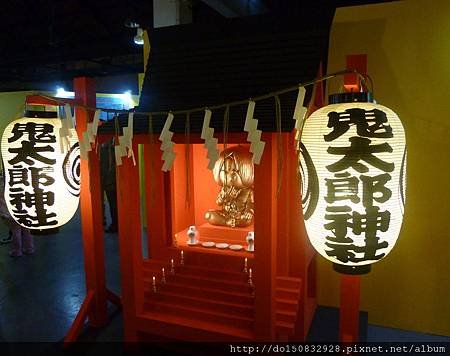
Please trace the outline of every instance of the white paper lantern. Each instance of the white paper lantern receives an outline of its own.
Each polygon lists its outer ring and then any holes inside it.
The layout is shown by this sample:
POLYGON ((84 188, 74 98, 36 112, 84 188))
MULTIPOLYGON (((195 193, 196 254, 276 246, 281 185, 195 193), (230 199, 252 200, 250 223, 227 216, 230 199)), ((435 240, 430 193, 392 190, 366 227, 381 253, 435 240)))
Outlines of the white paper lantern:
MULTIPOLYGON (((78 137, 74 129, 69 129, 68 145, 63 143, 59 135, 62 121, 58 118, 26 117, 11 122, 4 130, 1 143, 5 180, 5 201, 11 215, 17 223, 24 227, 32 229, 49 229, 63 225, 71 219, 78 207, 80 190, 80 165, 78 137)), ((56 116, 56 112, 41 112, 46 116, 56 116)))
POLYGON ((402 223, 405 199, 406 146, 404 129, 397 115, 389 108, 369 102, 353 102, 328 105, 318 110, 311 115, 306 122, 303 131, 301 149, 302 195, 304 216, 308 236, 315 249, 324 257, 338 266, 350 266, 339 270, 345 273, 352 273, 356 266, 365 266, 360 273, 367 273, 371 264, 380 260, 390 252, 396 243, 402 223))

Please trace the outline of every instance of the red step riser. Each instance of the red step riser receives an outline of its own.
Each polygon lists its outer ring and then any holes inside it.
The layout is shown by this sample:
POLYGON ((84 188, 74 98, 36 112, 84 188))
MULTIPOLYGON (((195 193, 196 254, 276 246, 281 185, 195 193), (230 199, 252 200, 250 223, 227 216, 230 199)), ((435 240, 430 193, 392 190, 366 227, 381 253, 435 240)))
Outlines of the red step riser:
POLYGON ((157 263, 143 263, 143 265, 142 269, 144 270, 148 270, 161 269, 162 267, 167 268, 169 267, 170 269, 170 265, 169 262, 163 262, 159 263, 159 262, 157 263))
MULTIPOLYGON (((239 256, 229 256, 221 255, 214 259, 214 269, 222 269, 226 271, 237 272, 241 272, 244 266, 244 258, 239 256)), ((194 266, 203 267, 211 265, 211 255, 208 254, 196 253, 185 251, 185 264, 194 266)), ((252 268, 252 262, 249 257, 248 266, 252 268)))
POLYGON ((301 286, 301 282, 299 281, 283 280, 277 279, 276 284, 277 287, 281 288, 285 288, 299 290, 301 286))
POLYGON ((234 327, 239 327, 243 329, 253 329, 253 321, 249 320, 244 320, 239 318, 235 318, 229 315, 227 316, 211 314, 196 310, 191 310, 179 308, 175 306, 170 305, 163 305, 159 303, 145 303, 143 307, 147 310, 154 310, 159 312, 163 312, 169 314, 191 318, 195 321, 196 320, 203 320, 209 322, 213 322, 222 324, 234 327))
POLYGON ((167 303, 189 307, 200 308, 212 312, 217 312, 224 313, 237 316, 241 316, 250 318, 254 318, 254 313, 253 308, 249 307, 241 306, 232 306, 224 304, 217 303, 204 300, 198 300, 186 298, 182 296, 172 295, 165 294, 164 291, 160 291, 159 298, 154 294, 149 294, 149 299, 146 298, 146 300, 160 300, 167 303))
POLYGON ((299 293, 295 291, 288 291, 277 289, 276 292, 276 298, 284 299, 297 300, 298 300, 299 296, 299 293))
POLYGON ((290 327, 288 328, 284 326, 277 326, 276 329, 277 333, 281 335, 285 335, 289 336, 293 334, 294 330, 294 327, 290 328, 290 327))
POLYGON ((176 274, 168 277, 167 281, 172 281, 178 284, 184 284, 190 286, 196 286, 221 290, 227 291, 227 290, 231 291, 235 291, 241 293, 251 293, 252 288, 248 284, 244 283, 238 284, 231 284, 225 283, 221 281, 208 280, 193 278, 187 275, 176 274))
POLYGON ((279 321, 287 323, 292 323, 294 326, 296 319, 296 315, 285 315, 287 314, 276 313, 276 321, 279 321))
MULTIPOLYGON (((190 288, 184 285, 177 285, 168 283, 161 287, 169 292, 184 294, 190 296, 210 299, 220 301, 253 306, 254 302, 254 298, 249 295, 236 295, 231 293, 216 291, 205 289, 190 288)), ((150 291, 151 287, 149 285, 148 290, 150 291)))
POLYGON ((201 269, 190 266, 180 266, 177 270, 178 273, 207 277, 211 278, 228 280, 233 282, 237 281, 238 282, 247 281, 247 275, 243 273, 226 271, 221 271, 218 273, 214 272, 213 274, 206 269, 201 269))
MULTIPOLYGON (((216 273, 212 274, 206 270, 200 270, 193 268, 188 268, 180 267, 175 269, 175 274, 179 274, 189 276, 199 277, 206 278, 212 278, 225 281, 234 282, 238 283, 247 282, 248 278, 245 274, 221 273, 216 273)), ((162 274, 162 269, 157 269, 153 270, 145 269, 144 272, 144 277, 149 279, 153 276, 157 276, 162 274)), ((168 278, 171 276, 170 272, 170 268, 165 268, 166 277, 168 278)))
POLYGON ((278 301, 276 301, 276 309, 279 311, 285 311, 292 312, 296 312, 298 308, 298 303, 294 304, 278 301))

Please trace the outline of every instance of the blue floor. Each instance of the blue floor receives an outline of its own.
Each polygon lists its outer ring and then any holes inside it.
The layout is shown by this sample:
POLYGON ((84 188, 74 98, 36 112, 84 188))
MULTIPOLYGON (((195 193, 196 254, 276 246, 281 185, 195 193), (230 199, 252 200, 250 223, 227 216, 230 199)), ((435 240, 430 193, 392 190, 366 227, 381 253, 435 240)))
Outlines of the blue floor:
MULTIPOLYGON (((52 236, 35 236, 36 251, 35 255, 12 258, 8 256, 10 244, 0 245, 0 342, 58 342, 62 340, 69 329, 85 296, 85 280, 79 215, 77 215, 67 224, 60 228, 60 232, 52 236)), ((373 342, 383 341, 388 342, 450 342, 450 338, 368 325, 366 341, 373 342)), ((106 275, 108 288, 120 295, 120 276, 117 234, 105 234, 106 275)), ((120 341, 123 333, 122 315, 110 306, 111 322, 107 327, 101 330, 87 330, 80 338, 85 341, 120 341)), ((311 341, 334 341, 337 322, 335 309, 323 307, 317 313, 313 327, 318 329, 311 341)), ((7 227, 0 223, 0 237, 5 237, 8 231, 7 227)))

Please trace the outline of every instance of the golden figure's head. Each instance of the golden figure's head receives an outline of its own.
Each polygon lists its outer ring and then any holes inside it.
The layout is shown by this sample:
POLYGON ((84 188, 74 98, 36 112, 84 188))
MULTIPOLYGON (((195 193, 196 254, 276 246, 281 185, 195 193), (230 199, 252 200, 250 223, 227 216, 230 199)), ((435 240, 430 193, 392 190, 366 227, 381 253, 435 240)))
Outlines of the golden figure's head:
POLYGON ((215 181, 222 186, 231 186, 239 188, 249 188, 253 186, 254 178, 254 166, 252 162, 252 156, 245 147, 239 146, 233 146, 221 152, 219 158, 215 164, 213 172, 215 181))

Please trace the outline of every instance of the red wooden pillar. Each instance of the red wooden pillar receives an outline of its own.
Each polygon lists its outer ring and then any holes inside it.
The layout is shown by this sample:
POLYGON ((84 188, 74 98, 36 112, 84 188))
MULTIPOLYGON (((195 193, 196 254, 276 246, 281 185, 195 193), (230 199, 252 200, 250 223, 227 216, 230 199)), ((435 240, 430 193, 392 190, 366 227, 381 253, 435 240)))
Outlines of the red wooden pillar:
MULTIPOLYGON (((298 169, 298 155, 296 150, 295 131, 289 135, 289 148, 286 156, 286 160, 288 165, 285 173, 289 174, 289 219, 288 219, 290 239, 289 252, 289 261, 290 275, 301 278, 302 284, 299 301, 299 311, 296 323, 295 333, 290 340, 301 341, 305 341, 314 316, 317 305, 315 286, 316 288, 315 258, 316 252, 309 242, 304 222, 301 196, 301 178, 298 169)), ((311 99, 307 109, 307 116, 324 105, 323 96, 323 83, 320 82, 313 86, 311 99)), ((320 63, 317 74, 317 78, 322 77, 322 65, 320 63)))
MULTIPOLYGON (((340 297, 340 308, 339 337, 341 342, 357 342, 359 339, 359 317, 360 295, 360 275, 348 275, 342 274, 340 277, 340 286, 341 290, 340 297)), ((347 55, 347 69, 358 71, 361 74, 366 74, 367 70, 367 54, 361 54, 357 55, 347 55)), ((356 92, 360 91, 359 79, 356 74, 348 74, 344 76, 344 86, 346 91, 351 92, 356 92)))
MULTIPOLYGON (((133 342, 138 341, 137 326, 137 315, 141 310, 143 306, 143 300, 142 255, 140 206, 139 175, 139 165, 134 166, 131 158, 123 157, 121 166, 116 166, 116 175, 118 214, 120 260, 122 299, 124 326, 124 342, 133 342)), ((133 143, 133 150, 137 155, 137 144, 133 143)))
POLYGON ((356 275, 347 275, 343 274, 340 279, 340 308, 339 339, 341 342, 348 343, 358 342, 359 336, 359 318, 360 296, 360 276, 356 275))
POLYGON ((264 154, 259 165, 255 165, 254 191, 255 199, 254 205, 255 213, 255 244, 254 263, 255 269, 253 277, 255 288, 255 336, 258 341, 275 341, 275 296, 277 236, 276 221, 276 177, 272 171, 277 168, 273 166, 272 162, 276 162, 276 134, 263 134, 262 140, 266 142, 264 154))
MULTIPOLYGON (((358 54, 356 55, 348 55, 346 58, 346 69, 351 70, 355 70, 361 74, 367 74, 367 54, 358 54)), ((344 75, 344 85, 345 91, 350 92, 359 92, 361 88, 360 87, 360 83, 358 75, 350 73, 344 75)))
MULTIPOLYGON (((102 222, 102 192, 100 188, 100 168, 98 155, 94 152, 89 152, 89 160, 85 160, 81 159, 81 190, 80 194, 81 216, 81 223, 85 269, 87 292, 93 291, 93 297, 88 314, 89 323, 91 326, 98 327, 105 325, 108 319, 107 314, 107 294, 105 282, 105 265, 103 231, 102 222)), ((95 80, 92 78, 80 77, 74 79, 75 100, 79 104, 91 107, 95 107, 96 103, 95 80)), ((75 108, 77 124, 76 130, 81 141, 82 133, 87 129, 87 123, 92 120, 93 113, 81 108, 75 108)))
MULTIPOLYGON (((171 233, 171 210, 170 201, 165 193, 170 187, 167 180, 169 174, 161 171, 162 165, 162 152, 158 143, 145 143, 144 148, 146 204, 147 228, 149 257, 155 258, 161 250, 167 246, 167 238, 171 233)), ((154 141, 158 138, 155 136, 154 141)))

